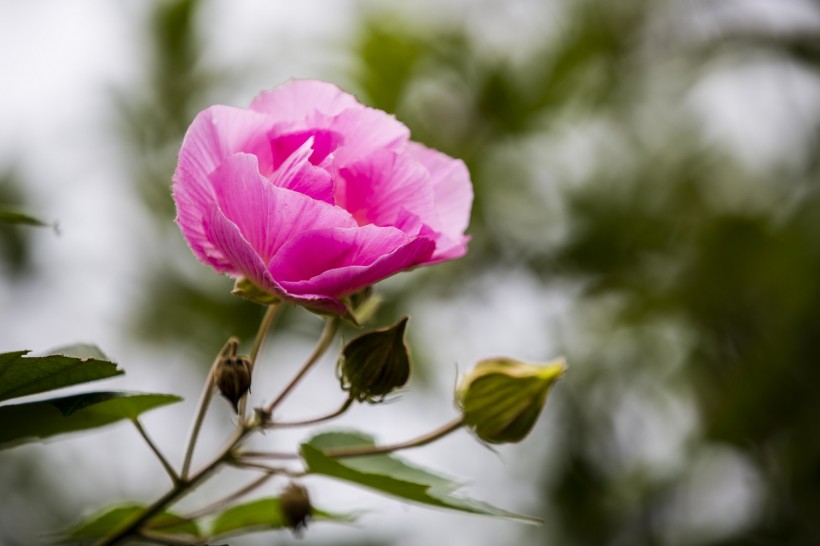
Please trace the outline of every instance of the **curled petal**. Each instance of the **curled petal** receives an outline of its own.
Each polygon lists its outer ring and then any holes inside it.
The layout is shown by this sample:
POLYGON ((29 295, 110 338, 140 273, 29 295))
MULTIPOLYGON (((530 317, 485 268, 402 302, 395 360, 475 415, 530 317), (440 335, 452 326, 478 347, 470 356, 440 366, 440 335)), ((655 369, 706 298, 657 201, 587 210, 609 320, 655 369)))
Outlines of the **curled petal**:
POLYGON ((369 225, 355 228, 329 228, 306 232, 284 246, 271 262, 270 272, 290 294, 336 294, 341 296, 354 292, 400 271, 419 265, 429 258, 434 249, 434 241, 424 237, 409 237, 395 228, 369 225))
POLYGON ((466 244, 469 238, 463 235, 469 223, 470 212, 474 195, 468 170, 463 161, 452 158, 444 154, 414 142, 408 142, 405 149, 409 156, 424 165, 429 172, 435 200, 439 224, 430 227, 443 234, 442 240, 437 246, 435 257, 439 259, 449 259, 462 256, 466 251, 466 244))

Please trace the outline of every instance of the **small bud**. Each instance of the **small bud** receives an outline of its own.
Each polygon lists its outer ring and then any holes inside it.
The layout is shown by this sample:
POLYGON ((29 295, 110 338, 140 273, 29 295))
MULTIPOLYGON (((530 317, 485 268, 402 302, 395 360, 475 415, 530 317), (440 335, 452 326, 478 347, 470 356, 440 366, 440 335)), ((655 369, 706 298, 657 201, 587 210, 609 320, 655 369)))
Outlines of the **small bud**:
POLYGON ((295 535, 299 536, 302 530, 306 528, 308 523, 312 516, 313 510, 307 489, 303 486, 295 482, 290 482, 282 492, 280 498, 281 508, 285 523, 288 528, 292 529, 295 535))
POLYGON ((481 361, 460 383, 456 395, 467 426, 471 428, 482 441, 495 444, 521 441, 532 429, 544 405, 548 393, 553 384, 566 371, 566 362, 561 358, 543 365, 535 365, 507 358, 496 358, 481 361))
POLYGON ((404 317, 396 324, 388 328, 378 329, 355 338, 345 346, 338 362, 338 371, 343 389, 350 392, 352 398, 359 401, 377 402, 396 389, 402 387, 409 378, 411 368, 408 350, 404 342, 404 334, 408 318, 404 317))
POLYGON ((217 367, 214 378, 215 384, 221 393, 231 404, 235 412, 238 413, 238 404, 241 398, 249 391, 251 384, 251 368, 249 358, 239 355, 226 355, 222 359, 217 367))

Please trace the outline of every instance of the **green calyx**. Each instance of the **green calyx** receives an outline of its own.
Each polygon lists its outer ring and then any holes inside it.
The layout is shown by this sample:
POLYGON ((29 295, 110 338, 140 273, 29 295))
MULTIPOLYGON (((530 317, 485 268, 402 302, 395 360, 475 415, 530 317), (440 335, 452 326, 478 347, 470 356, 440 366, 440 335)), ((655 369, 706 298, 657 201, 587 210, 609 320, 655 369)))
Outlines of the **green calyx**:
POLYGON ((530 432, 542 410, 551 387, 566 370, 566 363, 562 358, 542 365, 531 364, 507 358, 496 358, 481 361, 461 382, 456 393, 457 402, 462 411, 465 423, 483 441, 494 444, 519 442, 530 432))
POLYGON ((405 384, 409 378, 411 367, 409 353, 404 340, 404 335, 408 318, 404 317, 397 323, 391 327, 375 330, 355 338, 345 346, 338 362, 338 371, 343 389, 349 392, 351 397, 358 401, 379 402, 387 395, 405 384))

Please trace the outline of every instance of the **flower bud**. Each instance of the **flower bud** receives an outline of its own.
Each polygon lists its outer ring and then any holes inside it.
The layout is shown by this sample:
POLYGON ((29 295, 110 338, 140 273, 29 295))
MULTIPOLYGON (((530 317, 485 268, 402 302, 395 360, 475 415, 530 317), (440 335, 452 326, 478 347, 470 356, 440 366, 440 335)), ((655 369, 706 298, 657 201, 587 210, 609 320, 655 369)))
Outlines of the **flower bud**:
POLYGON ((313 514, 313 510, 307 489, 303 486, 295 482, 290 482, 280 495, 280 500, 282 513, 286 526, 292 530, 298 536, 307 525, 313 514))
POLYGON ((239 355, 226 355, 221 360, 216 369, 214 378, 215 384, 221 393, 232 405, 235 412, 238 413, 238 404, 240 399, 249 391, 251 384, 251 368, 249 358, 239 355))
POLYGON ((343 389, 349 392, 352 398, 359 401, 377 402, 396 389, 402 387, 408 380, 411 368, 409 355, 404 340, 404 334, 408 318, 405 317, 392 327, 375 330, 357 337, 347 344, 343 350, 338 363, 338 371, 343 389))
POLYGON ((548 393, 553 384, 566 371, 566 362, 561 358, 543 365, 530 364, 507 358, 495 358, 480 361, 472 371, 463 378, 457 390, 457 402, 461 409, 466 425, 472 429, 481 440, 495 444, 521 441, 532 429, 544 405, 548 393))

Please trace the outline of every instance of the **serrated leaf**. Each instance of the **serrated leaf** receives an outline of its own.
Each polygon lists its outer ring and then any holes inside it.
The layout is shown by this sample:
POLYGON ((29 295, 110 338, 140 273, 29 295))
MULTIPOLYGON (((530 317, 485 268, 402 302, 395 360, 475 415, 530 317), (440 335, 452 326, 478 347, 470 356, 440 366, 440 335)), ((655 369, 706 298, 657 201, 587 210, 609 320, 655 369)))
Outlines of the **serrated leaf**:
MULTIPOLYGON (((252 501, 231 507, 220 514, 213 521, 210 535, 219 536, 237 532, 248 532, 281 529, 287 527, 279 497, 269 497, 252 501)), ((317 521, 332 521, 348 523, 354 521, 356 516, 352 514, 337 514, 324 511, 313 508, 313 519, 317 521)))
POLYGON ((37 402, 0 406, 0 449, 4 449, 66 433, 96 428, 126 419, 134 419, 144 412, 165 405, 181 401, 179 396, 162 394, 116 392, 94 392, 46 400, 37 402))
POLYGON ((0 208, 0 223, 11 224, 18 224, 36 226, 47 226, 48 224, 32 216, 15 210, 0 208))
POLYGON ((88 345, 78 345, 58 350, 56 355, 37 357, 24 356, 30 351, 18 351, 0 354, 0 401, 48 391, 72 385, 99 380, 123 374, 122 370, 118 369, 116 363, 109 361, 97 347, 88 345))
MULTIPOLYGON (((137 517, 146 507, 137 503, 128 503, 104 508, 72 527, 60 533, 57 538, 61 542, 70 542, 81 540, 99 539, 112 534, 133 518, 137 517)), ((184 535, 188 537, 197 537, 201 536, 199 527, 195 521, 177 515, 167 511, 159 514, 150 519, 146 525, 147 528, 171 535, 184 535)))
POLYGON ((540 523, 538 519, 505 511, 481 502, 453 495, 460 484, 440 475, 410 464, 393 455, 374 455, 333 459, 324 452, 331 450, 374 445, 373 437, 355 432, 330 432, 316 435, 308 442, 301 445, 300 453, 309 473, 325 475, 370 488, 376 491, 405 500, 435 507, 515 520, 527 523, 540 523))

